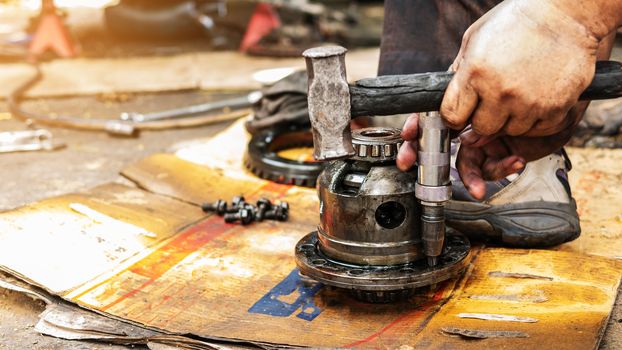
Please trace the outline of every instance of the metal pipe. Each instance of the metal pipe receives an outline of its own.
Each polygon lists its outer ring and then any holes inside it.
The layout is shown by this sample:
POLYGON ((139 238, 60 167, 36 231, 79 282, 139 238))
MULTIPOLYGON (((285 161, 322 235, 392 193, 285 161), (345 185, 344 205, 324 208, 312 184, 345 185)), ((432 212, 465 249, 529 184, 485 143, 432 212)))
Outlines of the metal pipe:
POLYGON ((169 119, 183 118, 199 114, 203 114, 219 110, 229 110, 243 108, 247 108, 259 101, 262 97, 262 93, 258 91, 254 91, 244 96, 218 101, 210 102, 173 109, 153 112, 149 113, 125 112, 120 114, 120 119, 124 121, 130 121, 139 123, 169 119))

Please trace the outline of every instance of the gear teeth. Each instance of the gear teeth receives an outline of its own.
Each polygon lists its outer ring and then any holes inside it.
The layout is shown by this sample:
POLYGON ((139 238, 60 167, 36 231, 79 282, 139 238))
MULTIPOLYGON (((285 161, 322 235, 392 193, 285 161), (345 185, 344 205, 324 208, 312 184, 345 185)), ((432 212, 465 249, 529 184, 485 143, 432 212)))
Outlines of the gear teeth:
POLYGON ((247 152, 244 157, 243 164, 245 168, 255 175, 260 178, 278 183, 292 185, 310 187, 315 187, 317 181, 317 177, 323 168, 323 164, 312 162, 304 162, 304 166, 298 167, 296 162, 278 156, 277 151, 273 149, 275 142, 278 146, 279 150, 311 146, 312 139, 308 130, 290 129, 281 131, 277 130, 268 130, 254 135, 249 143, 247 152), (278 140, 279 136, 283 136, 284 143, 278 140), (305 134, 306 132, 307 136, 302 135, 302 140, 308 141, 301 141, 301 134, 305 134))
POLYGON ((351 290, 352 295, 357 299, 364 302, 373 303, 392 303, 398 301, 402 301, 409 298, 415 294, 415 289, 403 289, 405 290, 381 291, 373 291, 355 290, 351 290))

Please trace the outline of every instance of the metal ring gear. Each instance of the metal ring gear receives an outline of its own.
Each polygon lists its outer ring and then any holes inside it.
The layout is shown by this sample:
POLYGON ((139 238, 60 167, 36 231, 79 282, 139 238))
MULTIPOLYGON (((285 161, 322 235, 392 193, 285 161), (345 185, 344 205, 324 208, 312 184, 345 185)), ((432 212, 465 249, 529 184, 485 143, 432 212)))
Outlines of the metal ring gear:
POLYGON ((278 155, 278 152, 289 149, 300 147, 312 147, 313 141, 311 132, 307 129, 302 129, 299 127, 290 127, 273 130, 267 130, 259 132, 252 137, 248 145, 247 153, 245 154, 244 163, 247 169, 259 177, 265 179, 279 183, 310 187, 315 187, 317 178, 323 169, 324 165, 318 162, 314 162, 298 161, 284 158, 278 155))

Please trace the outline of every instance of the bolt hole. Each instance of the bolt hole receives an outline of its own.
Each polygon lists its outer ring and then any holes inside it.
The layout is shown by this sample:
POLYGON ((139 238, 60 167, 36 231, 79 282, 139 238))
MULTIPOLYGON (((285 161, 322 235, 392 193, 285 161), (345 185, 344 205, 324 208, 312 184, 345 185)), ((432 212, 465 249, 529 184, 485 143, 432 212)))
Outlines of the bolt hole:
POLYGON ((316 259, 312 261, 312 264, 315 265, 322 265, 326 264, 327 261, 323 259, 316 259))
POLYGON ((316 247, 312 244, 304 244, 300 246, 300 249, 305 250, 312 250, 316 247))
POLYGON ((355 269, 353 270, 349 270, 348 269, 347 274, 356 276, 361 275, 365 273, 365 271, 360 269, 355 269))
POLYGON ((406 211, 405 207, 401 204, 395 201, 391 201, 382 204, 377 208, 375 214, 375 218, 378 224, 382 227, 388 229, 394 229, 398 227, 403 223, 406 218, 406 211))

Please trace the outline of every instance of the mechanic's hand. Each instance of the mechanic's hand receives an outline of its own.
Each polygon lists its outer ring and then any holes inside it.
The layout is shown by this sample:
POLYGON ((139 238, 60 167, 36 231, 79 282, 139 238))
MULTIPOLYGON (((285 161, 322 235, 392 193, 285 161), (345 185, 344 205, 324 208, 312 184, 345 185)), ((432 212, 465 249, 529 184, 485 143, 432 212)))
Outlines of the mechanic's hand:
MULTIPOLYGON (((525 166, 526 162, 539 159, 560 149, 570 138, 588 103, 579 103, 568 114, 567 120, 574 120, 565 129, 554 135, 543 137, 514 137, 510 136, 492 137, 481 136, 471 129, 464 132, 460 135, 461 144, 456 161, 456 166, 462 181, 469 192, 475 199, 483 199, 485 195, 485 181, 497 180, 519 171, 525 166)), ((415 164, 417 159, 418 115, 412 115, 406 122, 403 129, 402 136, 404 143, 398 154, 397 163, 398 168, 404 171, 411 169, 415 164)))
POLYGON ((441 106, 440 112, 449 127, 460 131, 469 123, 478 135, 542 136, 556 134, 567 128, 574 121, 566 119, 568 111, 577 101, 579 96, 591 82, 594 74, 597 48, 601 39, 565 10, 552 5, 553 1, 531 0, 506 0, 477 21, 465 33, 460 51, 452 65, 455 75, 448 87, 441 106))
MULTIPOLYGON (((503 143, 500 138, 493 140, 486 140, 485 146, 477 145, 473 147, 461 147, 457 156, 456 165, 465 186, 474 198, 481 199, 485 196, 485 180, 499 179, 518 171, 525 166, 525 160, 518 155, 513 154, 503 143)), ((408 171, 416 164, 417 158, 418 134, 418 124, 419 116, 415 114, 408 118, 403 128, 402 135, 404 142, 398 153, 397 162, 398 168, 403 171, 408 171)), ((470 142, 477 144, 482 140, 472 132, 464 134, 470 142)))
POLYGON ((463 183, 471 195, 477 199, 483 199, 486 194, 485 181, 491 181, 500 179, 517 172, 525 167, 526 162, 544 157, 560 149, 568 140, 572 134, 571 130, 561 132, 552 136, 538 137, 507 136, 496 138, 481 146, 467 146, 463 140, 480 137, 470 130, 460 136, 462 142, 456 158, 456 167, 463 183))

